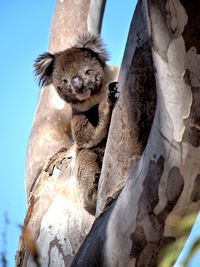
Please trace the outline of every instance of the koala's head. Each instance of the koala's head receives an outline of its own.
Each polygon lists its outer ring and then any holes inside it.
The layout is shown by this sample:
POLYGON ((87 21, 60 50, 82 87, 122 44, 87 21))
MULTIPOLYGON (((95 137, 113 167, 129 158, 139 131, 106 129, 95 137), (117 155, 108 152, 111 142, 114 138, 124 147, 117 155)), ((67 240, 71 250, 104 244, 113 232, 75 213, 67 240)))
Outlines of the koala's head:
POLYGON ((107 54, 103 47, 101 40, 98 35, 90 34, 89 32, 78 37, 76 43, 73 47, 54 54, 46 53, 43 54, 38 57, 34 65, 35 69, 35 77, 39 80, 39 84, 46 86, 52 83, 56 89, 60 97, 67 102, 75 106, 83 103, 94 96, 100 94, 101 89, 105 78, 105 71, 104 69, 107 58, 107 54))

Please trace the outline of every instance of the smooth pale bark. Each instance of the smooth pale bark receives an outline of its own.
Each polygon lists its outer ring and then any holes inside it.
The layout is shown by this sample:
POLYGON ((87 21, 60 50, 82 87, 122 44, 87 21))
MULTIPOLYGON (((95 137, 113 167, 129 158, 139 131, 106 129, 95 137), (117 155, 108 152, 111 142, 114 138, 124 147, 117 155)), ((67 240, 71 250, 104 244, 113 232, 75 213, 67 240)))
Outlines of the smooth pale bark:
MULTIPOLYGON (((24 231, 19 241, 19 247, 16 256, 16 266, 69 266, 81 243, 89 231, 94 220, 94 216, 89 215, 83 208, 80 198, 76 181, 74 166, 76 157, 76 149, 73 145, 68 151, 71 143, 70 123, 71 117, 71 110, 69 106, 60 99, 52 85, 41 88, 39 98, 27 151, 25 180, 27 197, 27 210, 24 222, 24 231), (35 244, 38 250, 39 256, 33 252, 35 244), (30 231, 29 237, 24 233, 30 231)), ((89 30, 93 32, 99 31, 101 27, 103 13, 106 0, 72 0, 68 1, 64 0, 57 0, 51 26, 49 42, 49 51, 53 53, 67 48, 72 45, 78 34, 85 32, 89 30)))
MULTIPOLYGON (((142 0, 138 2, 131 26, 123 63, 120 72, 120 80, 121 96, 113 115, 100 183, 97 215, 101 214, 96 220, 89 234, 79 250, 71 266, 102 266, 111 267, 138 266, 142 267, 149 266, 153 267, 158 265, 158 256, 161 249, 171 241, 176 239, 176 233, 170 221, 176 216, 181 217, 199 208, 200 200, 199 187, 200 165, 200 61, 199 20, 200 1, 188 0, 142 0), (154 98, 153 87, 156 86, 157 100, 155 116, 147 143, 141 157, 136 162, 134 157, 138 156, 143 148, 139 136, 145 135, 144 128, 138 126, 143 117, 146 123, 144 106, 148 109, 152 100, 146 99, 145 105, 139 106, 138 90, 145 82, 143 78, 146 71, 146 61, 152 54, 153 62, 150 68, 154 73, 156 82, 148 83, 149 89, 153 92, 150 96, 154 98), (106 205, 112 201, 112 197, 123 187, 123 182, 125 185, 118 197, 104 210, 106 205), (134 120, 135 123, 136 134, 130 132, 134 120), (132 94, 131 98, 125 98, 126 94, 132 94), (139 149, 134 152, 134 146, 139 149), (138 108, 136 114, 135 104, 138 108)), ((145 96, 140 96, 140 100, 145 100, 145 96)))

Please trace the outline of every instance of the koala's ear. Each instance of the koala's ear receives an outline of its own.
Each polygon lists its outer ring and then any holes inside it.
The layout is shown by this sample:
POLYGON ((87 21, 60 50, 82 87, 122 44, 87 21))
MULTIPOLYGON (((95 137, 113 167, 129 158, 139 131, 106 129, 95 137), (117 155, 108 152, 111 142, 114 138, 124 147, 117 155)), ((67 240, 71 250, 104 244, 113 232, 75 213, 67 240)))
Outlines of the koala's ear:
POLYGON ((104 47, 103 43, 99 35, 89 32, 83 34, 78 36, 77 41, 76 39, 75 47, 87 49, 93 52, 102 63, 104 64, 109 58, 108 54, 104 47))
POLYGON ((38 80, 39 84, 39 86, 46 86, 52 83, 53 64, 55 58, 54 55, 51 54, 47 52, 46 53, 39 55, 37 59, 35 60, 34 69, 34 74, 35 72, 34 78, 38 80))

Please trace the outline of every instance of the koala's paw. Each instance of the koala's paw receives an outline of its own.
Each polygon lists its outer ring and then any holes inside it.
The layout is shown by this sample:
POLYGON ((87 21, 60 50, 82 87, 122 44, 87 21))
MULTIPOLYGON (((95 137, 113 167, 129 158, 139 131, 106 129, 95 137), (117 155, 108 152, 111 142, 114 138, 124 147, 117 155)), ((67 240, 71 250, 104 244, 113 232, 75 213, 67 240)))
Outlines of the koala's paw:
POLYGON ((93 188, 91 188, 85 192, 85 195, 83 197, 83 205, 84 209, 90 213, 91 215, 95 215, 96 210, 97 194, 97 189, 95 185, 93 188))
POLYGON ((98 172, 94 174, 93 185, 92 184, 90 188, 87 188, 87 190, 84 195, 84 207, 90 214, 95 215, 96 208, 97 196, 97 191, 100 175, 102 173, 98 172))
POLYGON ((118 87, 118 82, 113 82, 109 84, 108 87, 108 95, 107 99, 108 103, 112 104, 113 106, 118 98, 119 92, 117 91, 118 87))

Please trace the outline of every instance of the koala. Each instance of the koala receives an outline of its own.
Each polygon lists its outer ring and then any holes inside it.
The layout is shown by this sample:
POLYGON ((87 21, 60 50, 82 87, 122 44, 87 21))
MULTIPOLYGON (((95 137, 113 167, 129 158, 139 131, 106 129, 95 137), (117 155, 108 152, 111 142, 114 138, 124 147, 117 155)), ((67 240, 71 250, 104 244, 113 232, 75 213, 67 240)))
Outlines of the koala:
POLYGON ((39 85, 46 86, 52 83, 60 97, 72 106, 72 113, 71 128, 73 140, 77 147, 76 169, 76 173, 80 195, 85 209, 91 214, 95 215, 97 196, 98 182, 100 175, 103 158, 113 106, 117 97, 117 82, 110 82, 112 79, 107 66, 108 55, 99 36, 91 33, 86 33, 79 36, 74 46, 63 51, 54 54, 48 53, 44 53, 37 58, 34 65, 35 71, 35 78, 39 80, 39 85))

